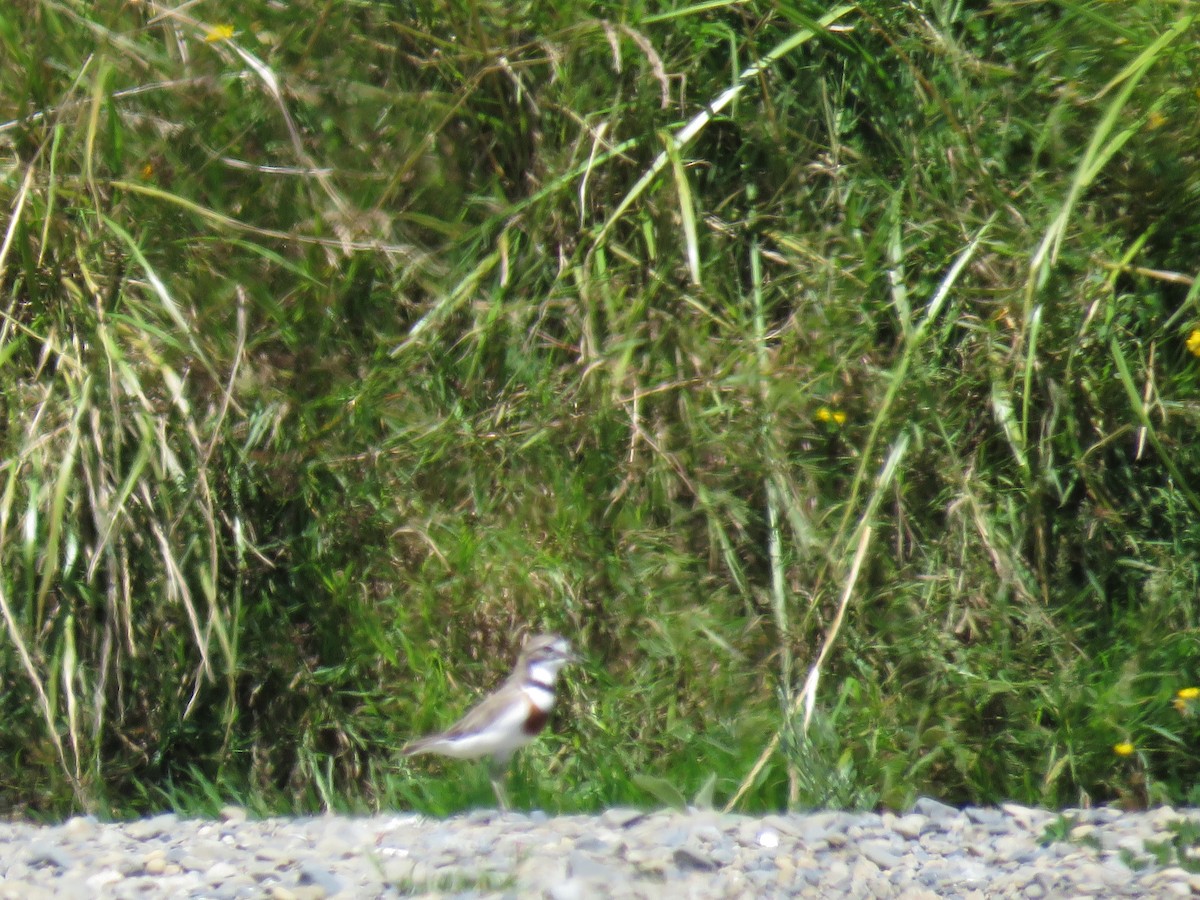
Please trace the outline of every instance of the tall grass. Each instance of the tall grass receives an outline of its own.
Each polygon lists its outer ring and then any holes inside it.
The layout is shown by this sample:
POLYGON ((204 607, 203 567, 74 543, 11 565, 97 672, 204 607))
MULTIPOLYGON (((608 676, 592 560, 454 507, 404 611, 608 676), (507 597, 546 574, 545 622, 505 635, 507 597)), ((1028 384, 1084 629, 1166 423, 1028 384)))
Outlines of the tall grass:
POLYGON ((248 804, 261 811, 415 806, 439 814, 490 801, 483 767, 396 757, 405 738, 446 723, 505 673, 523 633, 549 627, 570 635, 589 657, 567 680, 553 732, 516 761, 513 798, 554 809, 697 801, 751 810, 824 805, 902 807, 919 793, 970 802, 1198 802, 1195 701, 1200 533, 1200 353, 1196 19, 1186 5, 1166 2, 703 3, 645 9, 619 4, 86 4, 71 0, 23 0, 0 11, 0 396, 4 415, 0 499, 0 793, 11 811, 45 815, 248 804))

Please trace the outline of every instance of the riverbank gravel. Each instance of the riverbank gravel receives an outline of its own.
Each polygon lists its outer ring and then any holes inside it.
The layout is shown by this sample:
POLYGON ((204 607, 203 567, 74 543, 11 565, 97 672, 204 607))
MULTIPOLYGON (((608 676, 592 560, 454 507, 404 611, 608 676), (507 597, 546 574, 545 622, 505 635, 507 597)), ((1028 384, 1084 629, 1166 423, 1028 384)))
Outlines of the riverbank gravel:
POLYGON ((1200 877, 1188 846, 1200 827, 1200 810, 1158 809, 1136 813, 1107 808, 1054 812, 1018 806, 958 809, 924 798, 905 814, 827 812, 787 815, 746 816, 704 811, 643 811, 619 808, 589 817, 477 811, 441 821, 413 814, 249 819, 241 809, 227 808, 219 820, 184 819, 171 814, 117 824, 80 816, 57 826, 0 823, 0 898, 183 898, 305 900, 412 896, 590 898, 755 898, 766 897, 937 898, 1186 897, 1200 894, 1200 877))

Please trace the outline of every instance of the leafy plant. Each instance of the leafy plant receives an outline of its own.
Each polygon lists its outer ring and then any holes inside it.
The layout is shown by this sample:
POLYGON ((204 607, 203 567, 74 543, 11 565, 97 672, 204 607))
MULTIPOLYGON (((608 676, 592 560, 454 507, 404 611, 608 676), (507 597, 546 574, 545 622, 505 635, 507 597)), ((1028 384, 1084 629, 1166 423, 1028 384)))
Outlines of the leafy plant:
POLYGON ((648 11, 622 4, 360 5, 107 4, 26 0, 0 8, 0 510, 0 795, 14 812, 130 814, 161 806, 210 810, 229 799, 263 811, 413 806, 442 814, 487 801, 486 784, 472 767, 396 760, 405 738, 446 722, 505 675, 524 630, 568 631, 591 661, 569 674, 552 732, 516 761, 513 800, 558 811, 646 803, 649 783, 749 810, 824 804, 903 807, 919 794, 972 803, 1188 802, 1200 783, 1193 709, 1176 705, 1198 665, 1200 317, 1195 13, 1175 4, 715 2, 648 11))

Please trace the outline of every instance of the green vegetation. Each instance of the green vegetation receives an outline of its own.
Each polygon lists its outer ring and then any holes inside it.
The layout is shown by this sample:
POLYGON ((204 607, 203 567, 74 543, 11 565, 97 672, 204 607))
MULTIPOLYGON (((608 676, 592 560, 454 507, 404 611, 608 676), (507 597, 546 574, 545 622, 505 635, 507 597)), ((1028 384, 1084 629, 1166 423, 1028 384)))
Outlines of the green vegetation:
POLYGON ((397 757, 405 739, 445 724, 506 673, 524 630, 561 629, 589 658, 570 671, 551 733, 516 759, 509 790, 515 804, 567 811, 694 800, 751 811, 817 805, 902 807, 920 793, 955 801, 1199 803, 1200 586, 1200 23, 1183 0, 1091 0, 621 4, 334 2, 160 4, 19 0, 0 9, 0 805, 17 815, 210 808, 237 801, 258 811, 405 808, 447 813, 492 802, 484 765, 397 757))
MULTIPOLYGON (((1197 852, 1200 848, 1200 827, 1194 821, 1187 819, 1180 819, 1167 824, 1167 829, 1172 836, 1159 842, 1146 841, 1145 849, 1154 862, 1163 867, 1178 866, 1191 873, 1200 873, 1200 860, 1197 856, 1197 852)), ((1150 860, 1131 854, 1126 855, 1132 868, 1144 868, 1150 860)))
MULTIPOLYGON (((1190 873, 1200 873, 1200 859, 1196 856, 1200 848, 1200 825, 1188 818, 1182 818, 1165 823, 1168 836, 1159 841, 1146 840, 1140 853, 1127 846, 1121 846, 1118 850, 1118 858, 1133 871, 1142 871, 1152 864, 1162 868, 1179 867, 1190 873)), ((1080 829, 1084 832, 1074 837, 1073 832, 1078 823, 1074 817, 1060 815, 1045 827, 1041 843, 1045 846, 1060 842, 1067 842, 1098 851, 1103 850, 1103 843, 1092 830, 1080 829)))

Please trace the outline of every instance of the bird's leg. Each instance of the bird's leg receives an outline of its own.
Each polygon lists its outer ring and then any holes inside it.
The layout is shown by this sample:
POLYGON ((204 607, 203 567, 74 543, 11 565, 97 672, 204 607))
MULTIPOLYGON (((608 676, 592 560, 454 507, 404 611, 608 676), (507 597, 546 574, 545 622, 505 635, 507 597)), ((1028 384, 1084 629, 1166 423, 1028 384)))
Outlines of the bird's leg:
POLYGON ((500 811, 507 812, 511 809, 504 785, 504 780, 507 768, 507 758, 503 761, 493 758, 489 765, 489 776, 497 801, 500 811))

